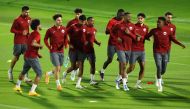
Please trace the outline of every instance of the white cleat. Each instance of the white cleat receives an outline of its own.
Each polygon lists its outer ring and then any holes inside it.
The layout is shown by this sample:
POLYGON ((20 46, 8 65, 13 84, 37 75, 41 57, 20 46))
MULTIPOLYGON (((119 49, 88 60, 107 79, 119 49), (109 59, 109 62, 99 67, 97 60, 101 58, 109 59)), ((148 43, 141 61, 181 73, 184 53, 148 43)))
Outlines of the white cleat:
POLYGON ((90 85, 98 85, 98 82, 92 81, 90 81, 90 85))
POLYGON ((164 83, 163 79, 160 80, 162 80, 161 82, 162 86, 164 83))
POLYGON ((124 85, 123 88, 124 91, 129 91, 129 89, 127 85, 124 85))
POLYGON ((25 77, 24 80, 27 84, 27 82, 32 82, 32 79, 30 79, 27 77, 25 77))
POLYGON ((11 70, 9 68, 8 73, 8 78, 11 83, 13 80, 13 75, 11 70))
POLYGON ((116 86, 115 86, 118 91, 120 88, 120 81, 116 81, 118 80, 114 81, 116 82, 116 86))
POLYGON ((159 87, 158 85, 158 92, 163 92, 163 88, 161 84, 159 87))
POLYGON ((78 89, 82 89, 85 88, 80 85, 76 85, 76 88, 78 89))
POLYGON ((66 81, 67 80, 63 78, 61 81, 63 85, 66 81))
POLYGON ((77 72, 76 70, 72 71, 71 74, 70 79, 73 81, 75 81, 75 76, 77 72))
POLYGON ((141 84, 137 84, 136 83, 135 88, 140 89, 141 89, 143 88, 139 85, 141 84))

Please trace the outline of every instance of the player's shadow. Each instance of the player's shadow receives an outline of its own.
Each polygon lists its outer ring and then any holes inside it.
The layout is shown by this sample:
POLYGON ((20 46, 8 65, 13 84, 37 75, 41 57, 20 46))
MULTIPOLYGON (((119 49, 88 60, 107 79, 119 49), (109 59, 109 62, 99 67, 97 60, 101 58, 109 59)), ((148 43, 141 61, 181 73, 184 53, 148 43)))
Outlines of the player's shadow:
POLYGON ((46 108, 53 109, 57 109, 59 108, 55 105, 49 102, 48 99, 41 96, 39 97, 33 97, 26 95, 21 95, 24 97, 32 101, 32 103, 36 103, 46 108))

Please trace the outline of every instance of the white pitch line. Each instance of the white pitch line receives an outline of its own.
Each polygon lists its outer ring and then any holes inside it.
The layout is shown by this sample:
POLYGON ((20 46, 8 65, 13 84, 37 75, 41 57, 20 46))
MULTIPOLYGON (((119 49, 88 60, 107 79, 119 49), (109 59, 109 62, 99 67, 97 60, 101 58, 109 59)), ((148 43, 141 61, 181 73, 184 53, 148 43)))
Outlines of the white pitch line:
POLYGON ((0 104, 0 107, 8 108, 17 109, 27 109, 29 108, 25 108, 16 106, 3 104, 0 104))

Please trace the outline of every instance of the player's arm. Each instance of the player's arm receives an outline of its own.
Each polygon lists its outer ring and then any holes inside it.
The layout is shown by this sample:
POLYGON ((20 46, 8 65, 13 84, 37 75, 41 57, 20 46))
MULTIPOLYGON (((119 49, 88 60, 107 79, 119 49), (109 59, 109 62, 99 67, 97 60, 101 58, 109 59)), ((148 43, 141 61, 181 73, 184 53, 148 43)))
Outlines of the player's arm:
POLYGON ((132 39, 136 41, 137 38, 136 33, 134 28, 131 32, 128 28, 126 28, 125 33, 131 37, 132 39))
POLYGON ((107 35, 110 34, 110 29, 111 29, 113 24, 112 24, 111 20, 110 20, 107 25, 106 28, 105 34, 107 35))
POLYGON ((21 34, 22 36, 23 32, 22 30, 18 30, 19 26, 18 21, 15 19, 11 27, 10 33, 11 31, 11 33, 20 34, 21 34))
POLYGON ((174 35, 170 35, 170 40, 176 44, 182 47, 183 48, 185 48, 185 45, 183 44, 179 41, 178 41, 174 35))
POLYGON ((51 47, 49 43, 50 32, 49 28, 46 32, 44 39, 44 42, 46 46, 50 51, 51 47))
POLYGON ((36 43, 40 40, 40 36, 39 36, 35 38, 32 42, 31 46, 42 49, 43 47, 43 45, 42 45, 38 43, 36 43))
POLYGON ((101 42, 99 40, 98 42, 96 38, 94 41, 94 43, 99 46, 101 45, 101 42))
POLYGON ((154 30, 152 30, 154 29, 150 30, 150 32, 146 34, 145 39, 150 41, 150 37, 154 36, 153 35, 154 30))

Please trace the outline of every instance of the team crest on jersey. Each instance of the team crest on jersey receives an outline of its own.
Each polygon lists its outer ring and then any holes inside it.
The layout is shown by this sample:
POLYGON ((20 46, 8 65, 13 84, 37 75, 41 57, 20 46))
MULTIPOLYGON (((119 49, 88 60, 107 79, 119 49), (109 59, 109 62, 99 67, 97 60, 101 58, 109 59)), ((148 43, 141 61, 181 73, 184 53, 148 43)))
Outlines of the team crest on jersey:
POLYGON ((83 32, 86 32, 86 29, 83 29, 83 32))
POLYGON ((171 31, 173 31, 173 28, 170 28, 171 31))
POLYGON ((132 30, 134 28, 130 26, 129 29, 132 30))
POLYGON ((143 31, 146 32, 146 28, 143 28, 143 31))
POLYGON ((94 31, 94 34, 96 34, 96 31, 94 31))
POLYGON ((163 32, 163 35, 167 35, 167 32, 163 32))
POLYGON ((28 23, 30 23, 30 20, 28 20, 28 23))
POLYGON ((65 30, 60 31, 63 33, 65 33, 65 30))

